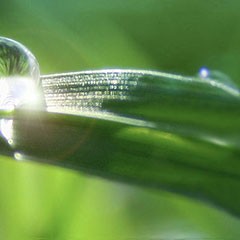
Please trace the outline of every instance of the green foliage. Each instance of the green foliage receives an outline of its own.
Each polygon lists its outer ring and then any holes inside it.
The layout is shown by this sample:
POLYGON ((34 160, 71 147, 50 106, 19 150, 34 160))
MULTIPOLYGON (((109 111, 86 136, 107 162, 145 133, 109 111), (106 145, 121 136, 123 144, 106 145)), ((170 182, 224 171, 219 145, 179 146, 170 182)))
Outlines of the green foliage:
MULTIPOLYGON (((0 5, 0 23, 1 35, 15 39, 30 48, 40 62, 42 73, 61 72, 86 69, 105 68, 137 68, 154 69, 194 76, 202 65, 227 73, 239 86, 239 45, 240 31, 233 27, 239 20, 239 1, 190 1, 186 0, 110 1, 78 1, 72 0, 68 2, 13 0, 0 5)), ((229 147, 211 143, 203 139, 196 138, 202 131, 209 132, 228 140, 239 132, 239 120, 238 100, 221 95, 208 100, 209 93, 198 92, 199 86, 194 87, 198 95, 188 95, 184 98, 178 97, 179 102, 173 102, 170 95, 165 96, 167 100, 161 112, 156 111, 163 95, 156 94, 160 88, 156 88, 148 89, 146 97, 138 106, 131 102, 127 104, 113 102, 107 103, 106 107, 112 111, 137 116, 158 124, 158 129, 151 129, 94 119, 53 115, 28 117, 32 120, 31 128, 40 131, 46 137, 52 128, 62 126, 61 133, 66 132, 66 139, 59 139, 60 144, 69 141, 69 145, 79 137, 78 132, 82 130, 87 138, 82 147, 81 140, 76 147, 82 151, 70 153, 56 164, 68 164, 75 167, 81 158, 81 170, 127 181, 158 186, 209 201, 239 216, 239 160, 238 140, 229 147), (176 132, 176 123, 189 130, 189 125, 194 126, 194 132, 176 132), (159 118, 174 128, 170 130, 160 128, 159 118), (38 129, 39 120, 42 124, 42 129, 38 129), (205 108, 207 102, 212 108, 205 108)), ((11 159, 2 157, 0 164, 0 234, 2 239, 29 239, 38 238, 53 239, 142 238, 238 238, 240 222, 229 214, 206 206, 198 200, 193 201, 180 195, 119 184, 48 165, 20 162, 15 162, 11 159)), ((33 144, 44 146, 44 150, 37 153, 43 157, 52 154, 51 161, 61 160, 62 155, 55 157, 60 148, 56 149, 46 148, 47 142, 29 138, 22 138, 19 147, 32 148, 30 153, 37 154, 33 144)), ((27 134, 23 123, 18 119, 21 132, 27 134)), ((133 94, 143 95, 143 91, 138 88, 133 94)), ((34 137, 36 132, 32 131, 28 135, 34 137)))

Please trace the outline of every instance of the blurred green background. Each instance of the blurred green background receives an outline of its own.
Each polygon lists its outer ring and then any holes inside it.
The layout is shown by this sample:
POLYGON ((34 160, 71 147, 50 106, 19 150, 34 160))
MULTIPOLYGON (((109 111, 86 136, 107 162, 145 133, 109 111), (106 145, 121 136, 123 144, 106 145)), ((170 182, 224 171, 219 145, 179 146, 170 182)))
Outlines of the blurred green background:
MULTIPOLYGON (((64 1, 10 0, 0 2, 0 35, 14 39, 26 45, 36 56, 40 64, 42 74, 105 68, 130 68, 158 70, 187 75, 195 75, 200 67, 204 66, 223 72, 239 84, 240 40, 240 29, 237 24, 240 20, 240 2, 236 0, 135 0, 110 1, 104 0, 79 1, 75 0, 64 1)), ((240 221, 226 213, 202 203, 175 194, 116 183, 56 167, 32 163, 16 162, 11 159, 0 158, 0 239, 150 239, 237 239, 240 235, 240 221)))

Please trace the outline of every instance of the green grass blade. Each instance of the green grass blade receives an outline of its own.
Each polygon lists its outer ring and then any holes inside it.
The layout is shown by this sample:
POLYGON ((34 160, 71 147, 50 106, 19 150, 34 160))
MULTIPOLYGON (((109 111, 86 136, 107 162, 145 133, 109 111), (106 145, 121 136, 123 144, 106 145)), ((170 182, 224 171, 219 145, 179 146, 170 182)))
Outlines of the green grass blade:
MULTIPOLYGON (((38 112, 18 111, 14 115, 12 143, 8 154, 12 154, 19 160, 28 159, 62 166, 109 178, 152 187, 159 187, 208 201, 226 209, 236 215, 240 215, 240 208, 238 204, 240 197, 238 191, 240 187, 239 138, 239 95, 238 90, 211 79, 187 78, 179 76, 145 71, 129 71, 109 70, 111 71, 91 72, 46 76, 42 78, 44 92, 49 112, 38 112)), ((6 154, 7 143, 0 148, 6 150, 1 153, 6 154)))

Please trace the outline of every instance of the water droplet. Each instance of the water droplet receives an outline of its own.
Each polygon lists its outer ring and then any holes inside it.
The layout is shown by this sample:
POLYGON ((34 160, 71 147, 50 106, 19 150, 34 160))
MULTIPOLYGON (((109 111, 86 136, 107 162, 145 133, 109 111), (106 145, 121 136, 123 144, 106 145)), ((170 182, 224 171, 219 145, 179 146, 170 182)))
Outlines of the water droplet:
POLYGON ((201 67, 198 73, 198 77, 204 80, 213 86, 215 86, 219 87, 228 92, 234 95, 239 96, 239 89, 238 87, 232 80, 229 76, 225 74, 220 71, 216 70, 209 70, 209 69, 205 67, 201 67))
MULTIPOLYGON (((13 40, 4 37, 0 37, 0 110, 12 110, 18 108, 41 109, 45 106, 43 96, 41 89, 40 78, 39 64, 34 56, 26 47, 19 43, 13 40)), ((14 146, 13 138, 14 120, 10 118, 0 119, 0 134, 7 142, 10 146, 14 146)))
POLYGON ((199 75, 200 78, 210 79, 220 81, 226 83, 232 84, 233 83, 230 77, 222 72, 217 70, 211 70, 205 67, 202 67, 199 71, 198 75, 199 75))
POLYGON ((40 100, 38 99, 40 95, 38 92, 40 83, 40 74, 38 62, 31 52, 27 48, 21 44, 13 40, 4 37, 0 37, 0 110, 11 110, 20 107, 24 107, 35 106, 40 100))
POLYGON ((200 78, 208 78, 210 73, 210 72, 207 68, 203 67, 199 70, 198 76, 199 75, 200 78))

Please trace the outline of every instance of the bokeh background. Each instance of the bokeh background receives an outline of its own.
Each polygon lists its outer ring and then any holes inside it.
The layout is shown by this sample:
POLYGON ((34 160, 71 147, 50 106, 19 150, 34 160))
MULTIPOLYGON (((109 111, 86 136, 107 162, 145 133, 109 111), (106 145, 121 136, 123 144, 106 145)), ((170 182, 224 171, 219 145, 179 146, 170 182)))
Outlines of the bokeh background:
MULTIPOLYGON (((126 0, 119 1, 101 0, 58 0, 32 0, 0 0, 0 35, 14 39, 26 45, 36 56, 40 64, 42 74, 105 68, 131 68, 156 70, 187 75, 196 75, 201 66, 220 71, 229 76, 236 84, 240 84, 239 74, 240 50, 240 2, 236 0, 126 0)), ((19 239, 210 239, 238 239, 240 235, 240 220, 219 209, 214 208, 204 203, 171 193, 113 182, 62 168, 27 162, 18 162, 0 156, 0 239, 14 240, 19 239)))

